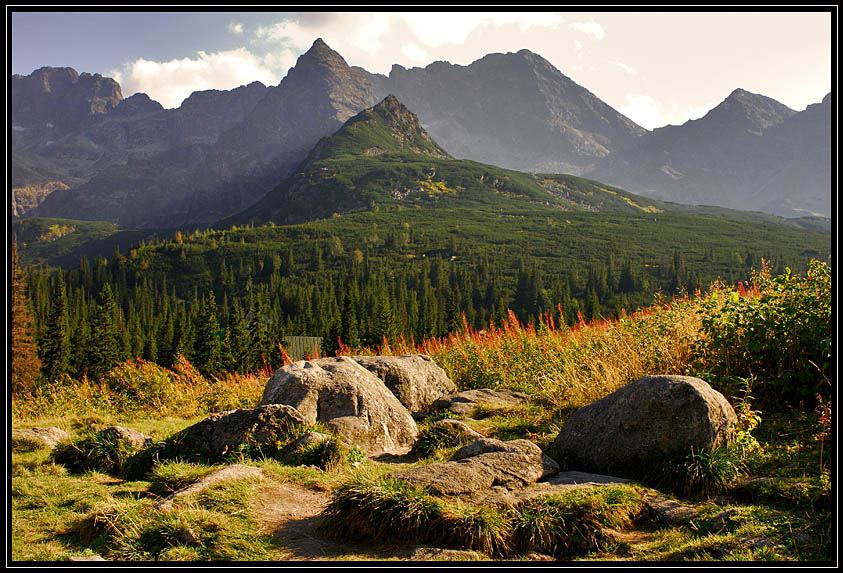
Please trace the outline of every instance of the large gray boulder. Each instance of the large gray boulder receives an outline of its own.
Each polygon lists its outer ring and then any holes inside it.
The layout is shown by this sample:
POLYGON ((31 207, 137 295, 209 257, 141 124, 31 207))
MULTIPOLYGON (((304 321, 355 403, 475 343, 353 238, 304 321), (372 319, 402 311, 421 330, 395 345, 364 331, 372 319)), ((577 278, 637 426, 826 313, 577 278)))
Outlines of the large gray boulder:
POLYGON ((389 356, 355 356, 351 358, 382 380, 388 388, 409 411, 414 413, 427 411, 434 401, 457 390, 456 386, 443 369, 439 366, 427 355, 417 354, 415 355, 389 356))
POLYGON ((549 453, 569 468, 631 477, 653 464, 670 457, 687 455, 692 447, 696 450, 728 443, 732 437, 737 420, 734 410, 723 395, 699 378, 683 376, 662 375, 644 377, 621 388, 613 393, 578 410, 572 414, 549 449, 549 453))
POLYGON ((295 362, 277 370, 266 385, 261 404, 284 404, 294 407, 311 423, 320 421, 336 430, 337 434, 350 444, 356 445, 370 454, 407 451, 418 435, 418 429, 410 413, 390 391, 380 379, 349 357, 341 357, 295 362))
POLYGON ((274 447, 279 443, 287 443, 298 429, 309 424, 308 420, 292 406, 276 404, 270 404, 251 409, 241 409, 213 414, 201 421, 183 430, 180 434, 180 441, 185 449, 200 451, 213 458, 221 456, 242 443, 248 443, 252 445, 274 447))
POLYGON ((541 479, 558 473, 559 466, 551 459, 544 455, 539 447, 527 440, 502 441, 489 438, 482 438, 467 445, 455 452, 447 462, 435 463, 400 470, 389 474, 395 478, 419 486, 430 488, 433 492, 442 495, 471 495, 486 491, 494 487, 511 490, 527 487, 541 479))

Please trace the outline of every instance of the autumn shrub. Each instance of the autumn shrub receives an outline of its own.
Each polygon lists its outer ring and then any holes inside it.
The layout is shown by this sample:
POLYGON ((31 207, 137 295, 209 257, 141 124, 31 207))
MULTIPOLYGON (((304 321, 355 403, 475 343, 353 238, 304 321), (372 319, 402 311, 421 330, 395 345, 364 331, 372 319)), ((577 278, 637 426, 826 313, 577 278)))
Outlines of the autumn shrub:
POLYGON ((710 372, 713 378, 726 376, 737 377, 753 376, 756 380, 755 395, 768 406, 813 402, 817 395, 826 398, 832 394, 831 267, 823 261, 811 260, 806 276, 796 275, 786 268, 783 274, 772 277, 766 264, 753 274, 753 283, 749 289, 740 284, 737 289, 714 287, 703 301, 700 311, 702 335, 694 350, 694 358, 699 368, 710 372))

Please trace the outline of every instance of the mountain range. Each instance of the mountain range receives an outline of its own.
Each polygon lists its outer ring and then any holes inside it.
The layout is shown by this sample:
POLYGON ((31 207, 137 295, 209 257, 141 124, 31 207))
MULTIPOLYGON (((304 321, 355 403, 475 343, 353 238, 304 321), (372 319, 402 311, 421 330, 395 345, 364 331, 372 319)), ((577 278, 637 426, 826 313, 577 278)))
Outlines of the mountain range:
MULTIPOLYGON (((830 96, 798 113, 769 98, 739 90, 701 119, 648 132, 558 71, 542 57, 526 50, 507 54, 491 54, 465 67, 438 61, 424 68, 393 67, 388 77, 353 67, 318 39, 277 86, 268 87, 256 82, 230 91, 196 91, 177 108, 168 111, 142 93, 124 99, 115 80, 62 68, 42 68, 29 75, 12 77, 12 204, 15 217, 52 217, 110 221, 134 228, 166 228, 212 224, 247 210, 289 178, 318 163, 318 144, 362 111, 390 96, 418 117, 419 133, 429 138, 431 157, 465 159, 519 171, 583 175, 658 199, 682 203, 717 205, 789 216, 831 215, 830 96)), ((307 194, 299 188, 298 213, 308 213, 307 194)))

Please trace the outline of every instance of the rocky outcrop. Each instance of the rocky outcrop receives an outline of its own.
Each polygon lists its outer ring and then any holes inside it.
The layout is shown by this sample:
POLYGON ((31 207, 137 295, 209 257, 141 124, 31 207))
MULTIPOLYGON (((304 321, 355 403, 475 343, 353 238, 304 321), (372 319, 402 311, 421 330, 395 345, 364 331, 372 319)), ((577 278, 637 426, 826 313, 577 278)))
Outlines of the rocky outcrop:
POLYGON ((391 476, 418 486, 429 487, 434 493, 442 495, 471 495, 486 491, 493 487, 499 487, 508 490, 523 488, 558 472, 559 468, 555 462, 543 454, 540 448, 527 440, 514 440, 505 442, 484 437, 469 444, 456 451, 447 462, 436 463, 419 466, 393 472, 391 476))
POLYGON ((185 450, 198 451, 212 458, 218 458, 243 442, 253 445, 274 447, 279 443, 286 444, 299 428, 308 425, 309 421, 292 406, 277 404, 266 404, 253 409, 241 409, 213 414, 205 419, 183 430, 179 435, 179 442, 185 450))
POLYGON ((458 415, 470 415, 480 405, 493 407, 506 406, 514 406, 529 399, 529 395, 506 389, 476 389, 459 392, 437 399, 431 405, 431 411, 447 410, 458 415))
POLYGON ((441 367, 436 364, 428 355, 405 355, 403 356, 353 356, 353 360, 377 376, 408 410, 413 413, 426 411, 438 399, 457 390, 456 386, 441 367))
POLYGON ((737 419, 733 408, 723 396, 701 379, 684 376, 647 376, 626 385, 613 393, 574 412, 566 422, 548 452, 568 468, 630 476, 652 464, 671 457, 687 455, 692 448, 698 450, 727 443, 731 440, 737 419))
POLYGON ((349 357, 341 357, 295 362, 276 371, 267 384, 260 405, 283 404, 293 407, 310 423, 320 421, 336 430, 339 436, 351 445, 356 445, 370 454, 406 450, 414 443, 418 430, 410 413, 386 387, 383 381, 349 357))

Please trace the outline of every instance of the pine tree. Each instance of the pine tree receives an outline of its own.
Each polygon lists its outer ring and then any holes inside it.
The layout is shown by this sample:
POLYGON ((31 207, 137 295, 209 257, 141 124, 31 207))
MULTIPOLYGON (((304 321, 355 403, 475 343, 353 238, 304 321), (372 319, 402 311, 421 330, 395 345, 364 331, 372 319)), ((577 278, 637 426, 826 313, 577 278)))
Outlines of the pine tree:
POLYGON ((248 371, 253 371, 262 368, 267 357, 270 345, 269 337, 266 326, 266 319, 262 302, 259 295, 254 297, 252 309, 252 316, 248 326, 249 335, 248 340, 248 371))
POLYGON ((116 305, 110 285, 106 282, 99 295, 99 301, 93 314, 90 329, 90 343, 88 347, 88 374, 95 378, 99 378, 115 365, 119 363, 122 350, 122 340, 115 321, 116 311, 116 305))
POLYGON ((231 320, 226 337, 226 357, 228 361, 228 370, 243 373, 250 371, 251 366, 249 362, 249 333, 247 324, 242 310, 237 299, 233 304, 231 320))
POLYGON ((11 344, 12 379, 12 389, 13 393, 26 387, 30 387, 38 378, 41 368, 41 362, 38 356, 34 333, 32 313, 23 276, 19 266, 16 241, 12 243, 12 273, 11 344))
POLYGON ((343 304, 340 321, 340 331, 339 336, 343 344, 353 348, 360 346, 359 327, 357 316, 357 298, 354 285, 349 285, 344 296, 343 304))
POLYGON ((48 381, 57 380, 61 375, 68 372, 70 367, 70 339, 65 282, 61 269, 56 276, 54 291, 51 302, 50 311, 41 336, 41 350, 42 366, 41 371, 48 381))
POLYGON ((194 346, 194 364, 201 374, 207 377, 219 373, 222 368, 222 349, 219 335, 220 331, 214 294, 212 290, 202 307, 199 315, 194 346))

